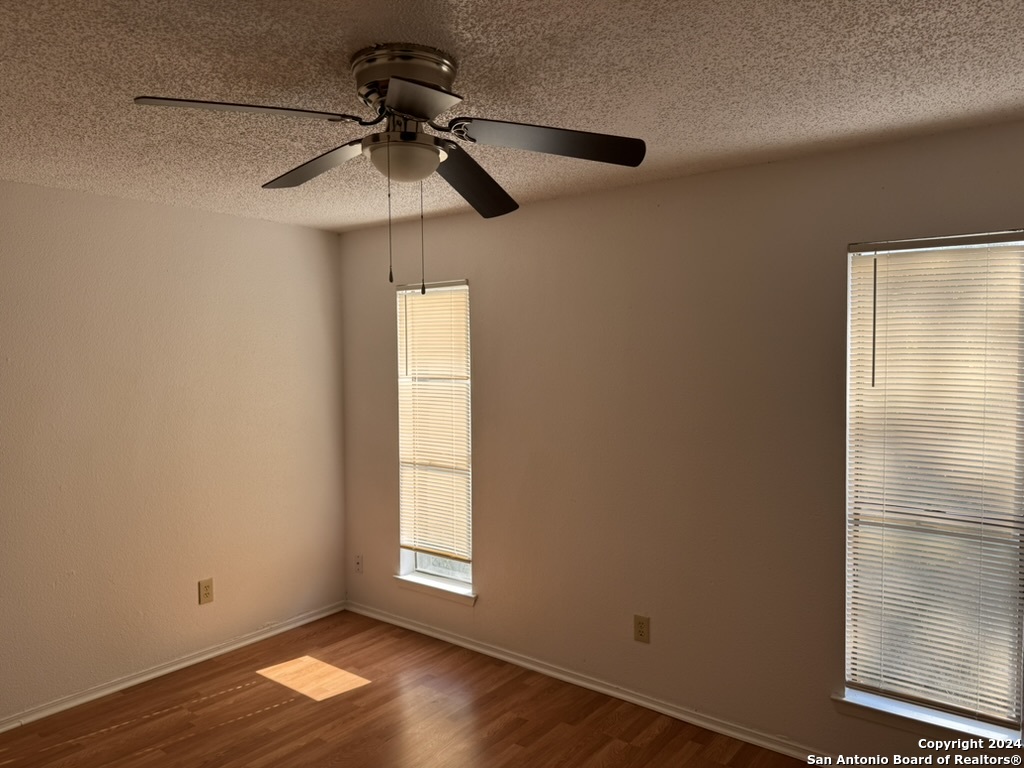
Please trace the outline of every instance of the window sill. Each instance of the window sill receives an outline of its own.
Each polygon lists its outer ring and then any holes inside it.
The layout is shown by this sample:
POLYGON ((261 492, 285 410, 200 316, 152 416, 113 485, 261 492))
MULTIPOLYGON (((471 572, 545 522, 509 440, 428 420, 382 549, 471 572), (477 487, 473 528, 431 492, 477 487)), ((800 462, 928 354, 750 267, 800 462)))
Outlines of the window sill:
POLYGON ((845 705, 850 705, 855 709, 879 714, 878 720, 883 721, 884 716, 889 715, 921 723, 925 723, 968 735, 990 739, 1015 741, 1022 738, 1021 731, 981 722, 968 718, 862 691, 847 688, 840 694, 833 695, 833 699, 845 705))
POLYGON ((459 583, 452 580, 435 577, 420 573, 412 572, 395 576, 401 587, 466 605, 473 606, 477 600, 477 596, 472 590, 471 585, 459 583))

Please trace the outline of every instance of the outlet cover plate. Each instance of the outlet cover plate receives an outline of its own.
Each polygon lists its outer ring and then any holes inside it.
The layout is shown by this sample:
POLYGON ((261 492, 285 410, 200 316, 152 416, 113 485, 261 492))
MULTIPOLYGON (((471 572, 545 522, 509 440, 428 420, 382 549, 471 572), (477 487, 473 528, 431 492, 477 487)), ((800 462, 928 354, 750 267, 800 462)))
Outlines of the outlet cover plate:
POLYGON ((650 644, 650 617, 638 615, 634 615, 634 641, 650 644))
POLYGON ((198 583, 198 601, 200 605, 213 602, 213 578, 200 580, 198 583))

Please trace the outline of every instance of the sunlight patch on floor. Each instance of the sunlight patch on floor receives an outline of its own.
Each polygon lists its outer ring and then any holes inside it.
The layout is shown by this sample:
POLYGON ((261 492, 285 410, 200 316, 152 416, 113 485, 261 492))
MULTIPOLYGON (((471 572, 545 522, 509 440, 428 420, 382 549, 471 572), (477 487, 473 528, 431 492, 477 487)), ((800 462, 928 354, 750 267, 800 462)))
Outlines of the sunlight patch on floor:
POLYGON ((369 683, 370 681, 309 656, 305 656, 270 667, 258 670, 258 674, 317 701, 320 701, 353 690, 369 683))

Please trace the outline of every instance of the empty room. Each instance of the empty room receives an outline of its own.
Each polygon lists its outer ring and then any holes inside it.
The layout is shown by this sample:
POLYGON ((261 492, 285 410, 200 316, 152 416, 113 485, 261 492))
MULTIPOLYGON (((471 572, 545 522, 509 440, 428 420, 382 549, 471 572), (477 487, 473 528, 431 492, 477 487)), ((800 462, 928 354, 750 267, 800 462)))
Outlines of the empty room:
POLYGON ((466 2, 58 0, 0 5, 0 766, 666 766, 776 768, 799 764, 1020 764, 1024 609, 1024 394, 1024 57, 1018 40, 1024 9, 1018 2, 698 0, 466 2))

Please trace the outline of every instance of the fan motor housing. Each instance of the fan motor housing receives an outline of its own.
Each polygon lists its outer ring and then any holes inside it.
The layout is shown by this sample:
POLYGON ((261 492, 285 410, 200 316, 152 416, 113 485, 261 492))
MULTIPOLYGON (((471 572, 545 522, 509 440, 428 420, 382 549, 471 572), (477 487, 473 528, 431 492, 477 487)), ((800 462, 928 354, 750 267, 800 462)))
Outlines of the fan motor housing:
POLYGON ((359 98, 375 111, 379 111, 387 94, 388 83, 391 77, 398 77, 436 87, 450 93, 456 74, 456 65, 452 58, 438 49, 409 43, 389 43, 362 49, 353 56, 351 66, 359 98))

